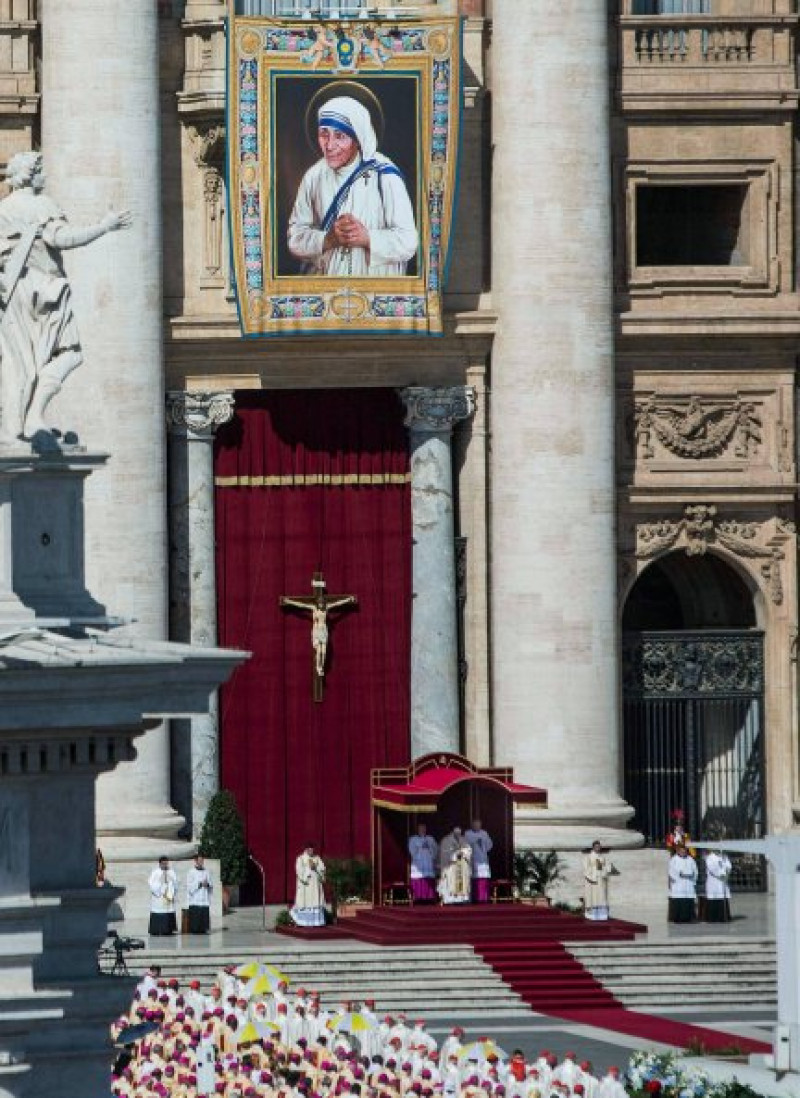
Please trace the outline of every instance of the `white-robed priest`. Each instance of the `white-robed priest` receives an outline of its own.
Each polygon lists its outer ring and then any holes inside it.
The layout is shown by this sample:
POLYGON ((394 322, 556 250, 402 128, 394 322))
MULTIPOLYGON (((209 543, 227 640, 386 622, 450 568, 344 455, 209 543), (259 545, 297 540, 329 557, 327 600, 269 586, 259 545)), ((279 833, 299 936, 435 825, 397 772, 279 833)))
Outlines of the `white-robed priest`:
POLYGON ((198 853, 195 857, 193 866, 187 874, 186 885, 188 920, 188 932, 192 934, 201 934, 208 933, 210 928, 210 905, 213 886, 210 874, 205 865, 203 856, 198 853))
POLYGON ((296 894, 294 906, 289 913, 296 925, 308 927, 323 926, 325 922, 325 903, 324 892, 325 868, 323 861, 316 853, 313 844, 307 844, 302 853, 296 860, 296 894))
POLYGON ((153 936, 165 936, 173 934, 177 931, 177 926, 175 902, 177 891, 177 876, 170 866, 167 856, 161 856, 157 867, 151 873, 148 881, 151 899, 150 903, 149 934, 153 936))
POLYGON ((318 111, 318 140, 322 158, 303 175, 288 223, 287 243, 290 253, 304 263, 304 274, 344 277, 380 277, 403 276, 418 247, 418 235, 412 204, 401 172, 392 161, 377 151, 377 139, 369 111, 353 97, 342 96, 329 99, 318 111))
POLYGON ((595 841, 584 857, 584 913, 586 919, 597 921, 609 920, 609 915, 608 878, 617 872, 599 841, 595 841))

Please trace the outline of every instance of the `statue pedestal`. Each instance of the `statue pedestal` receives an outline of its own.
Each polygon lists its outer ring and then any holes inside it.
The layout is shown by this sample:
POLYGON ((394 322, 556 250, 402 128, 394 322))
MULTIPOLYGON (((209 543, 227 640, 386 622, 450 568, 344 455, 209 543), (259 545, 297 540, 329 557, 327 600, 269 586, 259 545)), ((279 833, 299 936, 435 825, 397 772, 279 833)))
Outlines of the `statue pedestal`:
POLYGON ((31 625, 44 628, 77 625, 109 626, 121 623, 107 616, 104 607, 91 596, 85 584, 84 535, 84 484, 88 475, 106 465, 107 455, 65 451, 36 453, 20 444, 20 450, 0 449, 0 627, 31 625))

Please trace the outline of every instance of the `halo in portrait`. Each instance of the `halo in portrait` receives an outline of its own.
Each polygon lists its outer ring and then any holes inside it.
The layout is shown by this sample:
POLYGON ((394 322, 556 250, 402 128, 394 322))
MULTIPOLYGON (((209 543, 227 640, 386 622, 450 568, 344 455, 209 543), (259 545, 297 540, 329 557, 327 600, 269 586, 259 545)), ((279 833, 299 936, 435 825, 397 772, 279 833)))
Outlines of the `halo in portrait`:
POLYGON ((309 101, 305 117, 305 130, 309 146, 315 154, 319 155, 318 128, 318 113, 321 107, 331 99, 341 96, 348 96, 358 101, 369 111, 377 139, 378 148, 382 144, 385 128, 385 118, 382 106, 377 96, 363 84, 356 81, 346 80, 338 80, 327 84, 316 91, 309 101))

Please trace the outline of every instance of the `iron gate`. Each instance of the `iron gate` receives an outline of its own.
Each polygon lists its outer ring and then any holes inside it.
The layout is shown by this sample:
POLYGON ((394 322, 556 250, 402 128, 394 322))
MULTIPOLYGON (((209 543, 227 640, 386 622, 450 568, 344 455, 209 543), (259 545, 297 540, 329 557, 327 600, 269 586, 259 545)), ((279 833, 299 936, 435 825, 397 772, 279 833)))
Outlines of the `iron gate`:
MULTIPOLYGON (((710 841, 726 838, 757 838, 765 834, 764 793, 764 680, 763 633, 755 631, 700 631, 626 633, 623 638, 624 796, 636 813, 631 825, 644 834, 649 845, 663 845, 672 809, 683 808, 691 838, 710 841)), ((733 859, 732 887, 739 891, 757 891, 766 888, 766 868, 761 856, 737 855, 733 859)))

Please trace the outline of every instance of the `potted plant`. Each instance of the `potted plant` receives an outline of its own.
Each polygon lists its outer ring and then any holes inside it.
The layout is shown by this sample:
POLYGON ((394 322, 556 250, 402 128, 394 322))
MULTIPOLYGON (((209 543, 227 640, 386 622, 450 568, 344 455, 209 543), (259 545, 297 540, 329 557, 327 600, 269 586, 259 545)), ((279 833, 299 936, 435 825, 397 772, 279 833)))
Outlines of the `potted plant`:
POLYGON ((525 848, 514 851, 513 864, 514 888, 516 897, 524 902, 549 906, 551 901, 547 891, 564 877, 564 863, 556 851, 540 852, 525 848))
POLYGON ((205 857, 219 860, 222 891, 223 911, 230 911, 232 890, 242 884, 247 875, 247 850, 245 842, 243 822, 233 795, 229 790, 220 790, 211 798, 200 836, 199 852, 205 857))
POLYGON ((369 899, 372 880, 372 869, 370 861, 364 858, 347 858, 345 859, 326 859, 326 879, 329 889, 334 919, 353 916, 360 910, 371 906, 369 899))

